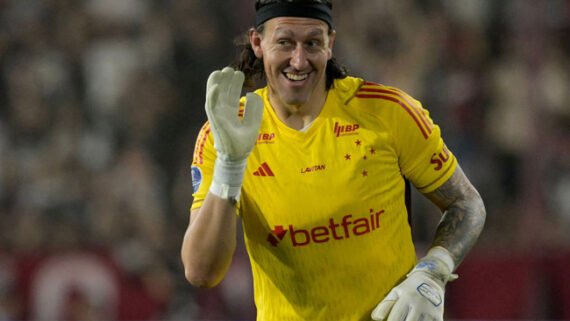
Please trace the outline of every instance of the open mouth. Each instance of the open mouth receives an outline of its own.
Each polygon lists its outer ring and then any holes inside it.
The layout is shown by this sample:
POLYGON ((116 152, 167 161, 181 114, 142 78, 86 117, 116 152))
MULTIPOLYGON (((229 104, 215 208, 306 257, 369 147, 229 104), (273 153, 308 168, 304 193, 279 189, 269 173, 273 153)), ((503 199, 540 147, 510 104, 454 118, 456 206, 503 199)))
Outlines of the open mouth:
POLYGON ((292 81, 302 81, 308 78, 309 74, 303 74, 301 75, 289 73, 284 73, 284 76, 288 79, 292 81))

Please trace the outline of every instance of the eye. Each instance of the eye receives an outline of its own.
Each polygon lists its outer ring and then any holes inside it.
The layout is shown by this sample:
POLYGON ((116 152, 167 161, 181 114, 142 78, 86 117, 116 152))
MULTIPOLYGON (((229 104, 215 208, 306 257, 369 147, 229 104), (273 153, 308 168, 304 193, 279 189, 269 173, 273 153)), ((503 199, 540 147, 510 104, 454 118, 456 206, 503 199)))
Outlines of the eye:
POLYGON ((320 39, 313 39, 306 41, 305 45, 307 49, 317 50, 323 47, 323 41, 320 39))
POLYGON ((287 39, 279 39, 277 42, 278 44, 282 46, 286 46, 291 44, 291 41, 287 39))
POLYGON ((310 40, 312 41, 308 41, 307 44, 310 47, 316 47, 320 45, 320 42, 316 40, 310 40))

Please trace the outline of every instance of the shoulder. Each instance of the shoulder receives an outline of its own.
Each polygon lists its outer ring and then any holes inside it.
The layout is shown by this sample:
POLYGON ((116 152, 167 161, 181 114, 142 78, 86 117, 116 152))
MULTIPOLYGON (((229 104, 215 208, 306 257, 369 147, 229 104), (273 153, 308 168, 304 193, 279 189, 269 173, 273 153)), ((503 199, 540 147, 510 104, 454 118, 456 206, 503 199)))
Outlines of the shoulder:
POLYGON ((362 80, 360 85, 356 89, 347 102, 347 106, 381 120, 387 126, 393 128, 394 126, 401 127, 403 126, 409 129, 413 127, 418 127, 421 131, 423 136, 426 137, 430 134, 433 127, 433 123, 429 117, 429 112, 425 110, 420 102, 404 91, 396 87, 388 86, 373 82, 362 80))
POLYGON ((340 79, 335 79, 332 87, 330 90, 332 93, 336 94, 341 101, 346 104, 347 102, 351 100, 361 87, 365 81, 363 79, 354 77, 347 76, 347 77, 340 79))
POLYGON ((397 88, 376 83, 364 81, 362 85, 354 95, 353 102, 373 108, 378 108, 381 106, 388 108, 389 111, 411 110, 420 107, 420 103, 408 94, 402 90, 397 88))
POLYGON ((336 80, 334 89, 343 100, 345 104, 369 113, 377 115, 389 113, 395 116, 419 117, 423 113, 421 103, 402 90, 394 87, 384 85, 377 83, 364 80, 359 78, 348 77, 344 79, 336 80))

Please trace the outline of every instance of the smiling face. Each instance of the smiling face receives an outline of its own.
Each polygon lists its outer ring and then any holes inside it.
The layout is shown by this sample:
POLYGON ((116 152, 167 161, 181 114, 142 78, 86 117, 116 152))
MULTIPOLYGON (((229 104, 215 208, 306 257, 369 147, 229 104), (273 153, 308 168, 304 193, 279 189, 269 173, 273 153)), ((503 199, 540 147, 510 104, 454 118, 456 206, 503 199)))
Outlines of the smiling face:
POLYGON ((256 56, 264 61, 264 67, 271 101, 273 105, 280 105, 285 107, 292 106, 298 107, 309 104, 323 104, 326 97, 326 76, 325 72, 327 62, 332 56, 332 47, 334 39, 334 33, 328 35, 328 25, 320 20, 309 18, 287 17, 280 17, 271 19, 265 23, 263 34, 251 30, 250 35, 250 40, 256 56))

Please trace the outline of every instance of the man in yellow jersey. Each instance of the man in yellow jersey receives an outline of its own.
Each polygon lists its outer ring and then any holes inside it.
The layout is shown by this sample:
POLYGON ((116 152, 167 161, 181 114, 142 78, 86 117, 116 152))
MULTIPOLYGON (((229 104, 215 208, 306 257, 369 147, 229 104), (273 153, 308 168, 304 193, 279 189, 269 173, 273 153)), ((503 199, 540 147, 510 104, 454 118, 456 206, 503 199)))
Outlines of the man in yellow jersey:
POLYGON ((246 245, 251 262, 258 320, 443 320, 445 283, 456 276, 452 273, 475 243, 483 227, 485 212, 482 200, 459 166, 457 160, 442 140, 440 130, 419 102, 400 90, 347 76, 345 70, 333 59, 332 50, 336 35, 333 28, 331 1, 256 0, 256 26, 249 31, 248 43, 235 66, 243 72, 228 68, 211 73, 207 83, 206 108, 208 119, 197 139, 192 166, 194 194, 189 225, 183 241, 181 253, 187 280, 199 287, 212 287, 219 283, 230 265, 236 244, 237 216, 242 220, 246 245), (443 211, 430 251, 417 262, 406 208, 408 181, 443 211), (240 98, 243 84, 258 77, 266 81, 267 86, 240 98))

